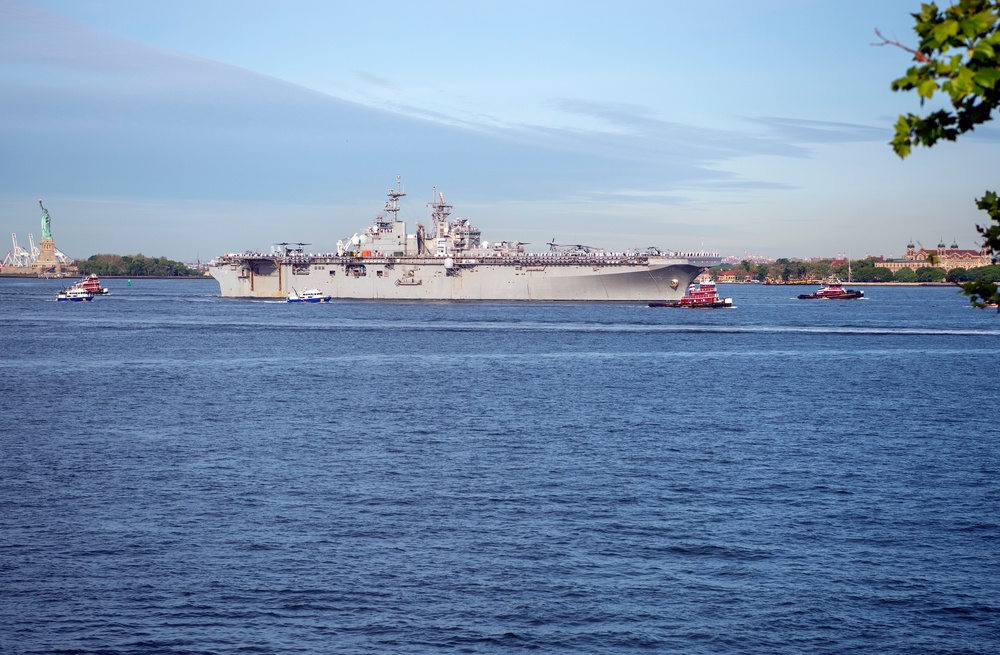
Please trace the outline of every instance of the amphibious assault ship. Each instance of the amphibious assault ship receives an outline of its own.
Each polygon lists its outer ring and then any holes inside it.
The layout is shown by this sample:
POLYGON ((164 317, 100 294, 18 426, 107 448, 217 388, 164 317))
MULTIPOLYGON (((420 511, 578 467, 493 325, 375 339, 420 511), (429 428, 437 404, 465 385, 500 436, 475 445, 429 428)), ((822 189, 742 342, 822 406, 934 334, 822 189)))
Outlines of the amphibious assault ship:
POLYGON ((551 241, 548 252, 527 252, 520 241, 482 241, 480 230, 464 218, 449 219, 453 207, 435 190, 430 229, 417 222, 415 232, 407 233, 406 224, 398 219, 400 197, 406 196, 397 177, 397 188, 389 190, 383 213, 376 216, 374 223, 346 241, 337 241, 337 253, 318 254, 304 253, 303 244, 279 244, 281 250, 227 254, 210 262, 209 273, 219 282, 222 297, 284 298, 292 288, 314 288, 336 299, 440 300, 645 301, 679 300, 698 273, 721 262, 718 253, 674 253, 651 248, 644 251, 610 252, 582 245, 562 246, 551 241))

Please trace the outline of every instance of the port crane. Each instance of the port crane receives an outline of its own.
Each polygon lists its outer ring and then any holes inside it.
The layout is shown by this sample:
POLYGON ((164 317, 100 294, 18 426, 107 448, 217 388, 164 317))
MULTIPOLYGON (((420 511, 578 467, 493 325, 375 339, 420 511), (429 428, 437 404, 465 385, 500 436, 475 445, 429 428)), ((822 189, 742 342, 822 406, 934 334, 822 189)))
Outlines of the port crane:
POLYGON ((3 261, 3 266, 18 267, 29 267, 33 265, 39 254, 39 250, 34 246, 33 235, 29 234, 29 249, 26 249, 18 243, 16 233, 12 233, 12 242, 13 248, 7 254, 3 261))

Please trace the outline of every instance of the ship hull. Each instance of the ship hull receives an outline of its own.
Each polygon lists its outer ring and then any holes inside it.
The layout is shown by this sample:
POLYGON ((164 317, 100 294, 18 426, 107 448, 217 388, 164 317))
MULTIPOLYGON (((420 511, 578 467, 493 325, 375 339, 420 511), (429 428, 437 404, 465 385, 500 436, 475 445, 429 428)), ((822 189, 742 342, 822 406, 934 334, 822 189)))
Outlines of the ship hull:
POLYGON ((495 260, 420 257, 398 258, 309 257, 308 261, 281 257, 251 256, 227 256, 213 265, 209 272, 220 284, 220 296, 247 298, 284 298, 292 287, 314 287, 335 299, 430 300, 629 301, 678 300, 696 276, 713 263, 673 257, 638 257, 629 259, 509 258, 495 260))

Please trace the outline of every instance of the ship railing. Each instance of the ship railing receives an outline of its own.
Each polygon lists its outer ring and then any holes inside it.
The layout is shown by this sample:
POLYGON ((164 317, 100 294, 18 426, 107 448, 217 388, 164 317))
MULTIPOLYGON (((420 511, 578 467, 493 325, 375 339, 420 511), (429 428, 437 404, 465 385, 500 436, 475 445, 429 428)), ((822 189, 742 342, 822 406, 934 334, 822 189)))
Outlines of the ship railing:
MULTIPOLYGON (((573 253, 499 253, 467 254, 457 253, 448 255, 456 264, 471 263, 511 264, 529 262, 534 265, 600 264, 604 265, 623 264, 633 265, 647 263, 650 258, 685 259, 716 259, 722 256, 717 252, 665 252, 653 255, 625 252, 573 253)), ((275 259, 288 263, 343 263, 355 261, 402 263, 409 262, 427 264, 437 261, 444 262, 445 256, 397 255, 385 255, 379 254, 366 256, 342 255, 331 253, 311 254, 278 254, 253 251, 228 253, 217 260, 226 263, 235 263, 256 259, 275 259)))
POLYGON ((247 261, 265 259, 293 265, 314 264, 326 264, 343 265, 361 262, 375 264, 445 265, 445 259, 451 259, 455 266, 489 265, 516 266, 578 266, 582 265, 605 266, 626 266, 647 265, 651 259, 687 259, 692 260, 717 258, 718 254, 706 253, 663 253, 656 255, 606 252, 568 255, 557 253, 521 253, 455 254, 445 256, 407 255, 388 255, 376 254, 367 256, 339 255, 332 253, 284 255, 249 251, 241 253, 230 253, 216 260, 222 264, 241 264, 247 261))

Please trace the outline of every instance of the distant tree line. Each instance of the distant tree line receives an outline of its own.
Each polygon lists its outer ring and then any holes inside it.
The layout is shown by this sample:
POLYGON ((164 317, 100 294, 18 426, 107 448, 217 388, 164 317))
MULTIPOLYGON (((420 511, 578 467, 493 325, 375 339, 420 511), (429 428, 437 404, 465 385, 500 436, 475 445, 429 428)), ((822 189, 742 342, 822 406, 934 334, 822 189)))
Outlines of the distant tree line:
POLYGON ((147 276, 163 277, 184 276, 198 276, 199 272, 186 266, 185 264, 162 257, 156 258, 147 257, 141 254, 132 255, 99 254, 90 256, 87 260, 75 262, 81 275, 85 275, 138 277, 147 276))
POLYGON ((719 271, 735 269, 750 278, 763 282, 792 282, 821 280, 829 276, 835 276, 845 280, 849 279, 856 282, 946 282, 962 283, 974 281, 1000 282, 1000 265, 992 265, 970 269, 954 268, 950 270, 930 265, 913 269, 903 268, 895 272, 881 265, 877 259, 864 259, 834 264, 834 260, 822 260, 810 262, 780 258, 770 263, 755 263, 744 260, 735 266, 724 264, 714 269, 716 275, 719 271))

